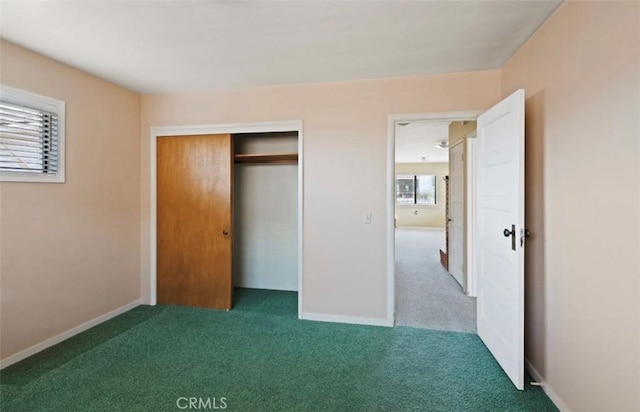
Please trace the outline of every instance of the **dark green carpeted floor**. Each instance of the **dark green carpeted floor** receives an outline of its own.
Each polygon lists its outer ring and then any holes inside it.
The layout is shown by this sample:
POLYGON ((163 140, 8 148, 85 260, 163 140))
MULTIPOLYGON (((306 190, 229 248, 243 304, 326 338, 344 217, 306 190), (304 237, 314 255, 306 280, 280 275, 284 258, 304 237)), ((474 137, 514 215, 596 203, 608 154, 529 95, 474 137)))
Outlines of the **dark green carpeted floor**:
POLYGON ((177 398, 200 398, 222 408, 224 396, 228 411, 544 411, 556 410, 542 390, 528 386, 524 392, 516 391, 476 335, 399 327, 389 328, 303 321, 297 320, 297 294, 288 292, 237 290, 235 310, 229 312, 166 306, 141 306, 2 371, 0 410, 5 411, 178 411, 177 398))

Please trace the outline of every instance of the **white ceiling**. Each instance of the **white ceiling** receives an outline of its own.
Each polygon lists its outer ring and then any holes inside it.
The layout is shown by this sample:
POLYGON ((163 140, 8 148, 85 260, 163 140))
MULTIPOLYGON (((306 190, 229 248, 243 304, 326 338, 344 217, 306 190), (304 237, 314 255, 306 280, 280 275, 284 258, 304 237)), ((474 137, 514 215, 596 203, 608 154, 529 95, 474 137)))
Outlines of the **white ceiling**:
POLYGON ((448 142, 449 134, 449 126, 450 122, 430 121, 411 121, 403 127, 396 123, 395 130, 395 137, 396 141, 395 150, 395 163, 423 163, 448 162, 448 149, 437 148, 436 145, 443 141, 448 142))
POLYGON ((1 0, 0 36, 9 41, 142 93, 153 93, 223 89, 284 84, 307 83, 482 70, 499 68, 552 12, 560 1, 297 1, 81 1, 11 1, 1 0))

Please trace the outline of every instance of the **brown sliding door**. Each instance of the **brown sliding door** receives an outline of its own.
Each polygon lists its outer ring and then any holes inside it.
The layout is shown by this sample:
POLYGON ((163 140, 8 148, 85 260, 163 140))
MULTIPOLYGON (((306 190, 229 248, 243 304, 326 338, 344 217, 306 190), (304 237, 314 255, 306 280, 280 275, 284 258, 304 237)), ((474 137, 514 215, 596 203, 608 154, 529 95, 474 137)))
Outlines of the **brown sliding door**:
POLYGON ((157 139, 157 300, 159 304, 168 304, 228 309, 232 306, 232 190, 233 166, 231 135, 162 136, 157 139))

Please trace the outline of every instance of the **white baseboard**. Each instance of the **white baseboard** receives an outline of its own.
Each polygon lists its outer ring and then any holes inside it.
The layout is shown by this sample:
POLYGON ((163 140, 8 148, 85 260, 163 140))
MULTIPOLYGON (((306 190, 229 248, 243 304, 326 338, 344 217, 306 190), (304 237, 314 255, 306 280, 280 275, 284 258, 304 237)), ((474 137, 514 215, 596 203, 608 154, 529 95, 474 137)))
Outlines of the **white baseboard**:
POLYGON ((393 321, 388 319, 358 317, 356 317, 337 315, 303 312, 301 318, 305 320, 339 323, 364 325, 393 327, 393 321))
POLYGON ((95 326, 119 315, 141 305, 141 300, 137 300, 135 301, 95 318, 69 330, 30 347, 0 360, 0 370, 18 362, 59 343, 74 336, 95 326))
POLYGON ((533 366, 528 359, 525 359, 525 364, 527 369, 535 381, 539 382, 543 390, 550 399, 561 412, 570 412, 570 410, 553 390, 546 382, 541 375, 533 366))

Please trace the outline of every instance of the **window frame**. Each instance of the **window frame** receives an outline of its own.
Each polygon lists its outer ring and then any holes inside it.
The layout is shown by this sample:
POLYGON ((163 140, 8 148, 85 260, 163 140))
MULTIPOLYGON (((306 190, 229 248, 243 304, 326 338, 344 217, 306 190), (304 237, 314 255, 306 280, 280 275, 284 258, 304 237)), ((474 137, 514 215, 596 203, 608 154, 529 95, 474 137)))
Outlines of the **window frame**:
POLYGON ((65 102, 60 100, 0 84, 0 101, 4 101, 15 104, 24 106, 35 109, 56 113, 58 117, 58 134, 57 138, 58 154, 58 169, 56 173, 52 174, 12 171, 0 171, 0 182, 29 182, 52 183, 65 183, 66 179, 65 168, 65 102))
POLYGON ((408 207, 412 208, 419 207, 434 208, 438 206, 437 185, 437 180, 438 176, 437 173, 420 173, 416 174, 408 173, 396 173, 395 175, 394 186, 396 187, 395 194, 395 205, 398 207, 408 207), (434 186, 434 204, 418 203, 418 176, 433 176, 434 186), (398 196, 397 185, 398 179, 403 176, 406 178, 412 176, 414 181, 413 192, 413 203, 398 203, 398 196))

